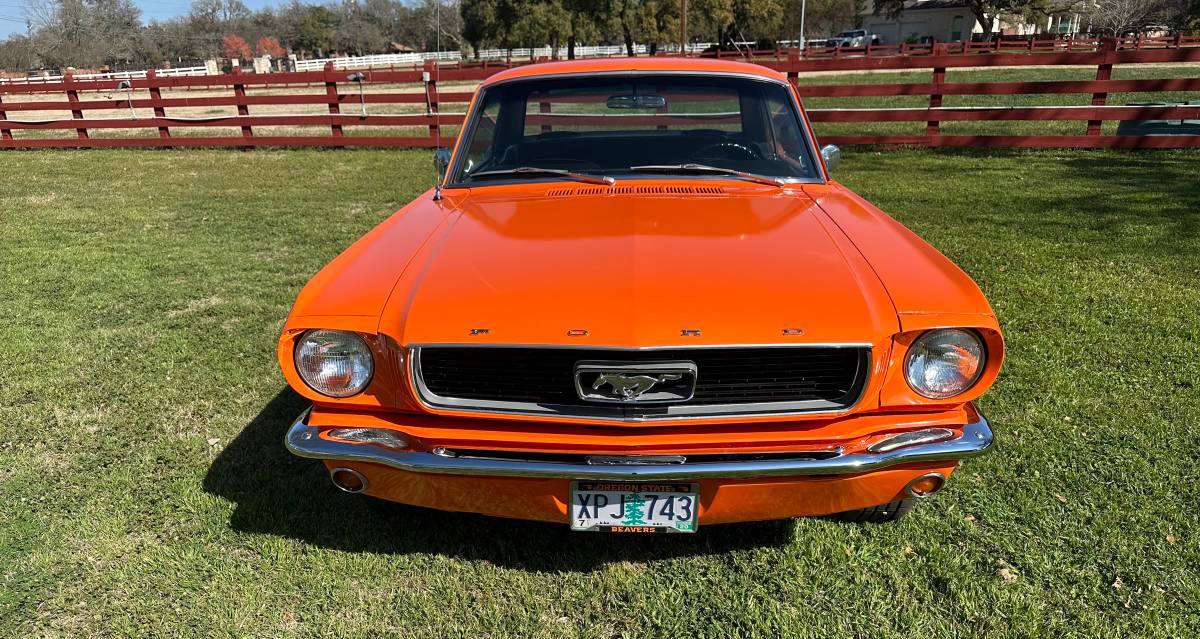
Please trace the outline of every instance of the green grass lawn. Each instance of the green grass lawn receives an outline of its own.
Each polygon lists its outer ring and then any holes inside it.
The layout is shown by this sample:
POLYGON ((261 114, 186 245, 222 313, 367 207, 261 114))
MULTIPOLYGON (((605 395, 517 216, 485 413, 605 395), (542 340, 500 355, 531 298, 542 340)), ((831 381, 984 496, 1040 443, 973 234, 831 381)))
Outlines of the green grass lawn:
POLYGON ((4 152, 0 167, 0 636, 705 637, 1197 636, 1200 627, 1200 153, 848 151, 839 177, 928 239, 977 279, 1001 318, 1009 347, 1006 370, 982 404, 998 431, 998 447, 957 472, 948 489, 895 525, 863 526, 816 520, 703 528, 695 537, 620 537, 571 533, 565 527, 387 506, 337 492, 319 464, 287 455, 280 438, 303 402, 286 390, 274 358, 275 339, 298 288, 328 259, 431 183, 428 152, 200 151, 125 152, 4 152))

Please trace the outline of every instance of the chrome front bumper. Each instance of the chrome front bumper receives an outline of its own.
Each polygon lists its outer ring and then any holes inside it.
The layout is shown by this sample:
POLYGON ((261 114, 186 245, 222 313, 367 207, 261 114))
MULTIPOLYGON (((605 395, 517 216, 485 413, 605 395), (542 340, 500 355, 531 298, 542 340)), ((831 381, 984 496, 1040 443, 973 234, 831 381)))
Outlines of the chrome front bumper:
POLYGON ((706 478, 746 478, 776 476, 833 475, 861 473, 906 463, 958 460, 982 454, 993 444, 993 434, 986 419, 977 410, 978 420, 965 424, 961 436, 938 442, 913 445, 886 452, 858 452, 821 459, 782 459, 656 464, 635 463, 628 465, 593 465, 584 463, 442 455, 424 451, 406 452, 393 451, 371 444, 353 444, 320 438, 318 429, 305 423, 309 412, 305 410, 291 427, 285 439, 287 449, 297 456, 314 459, 374 463, 410 472, 442 474, 609 480, 690 480, 706 478))

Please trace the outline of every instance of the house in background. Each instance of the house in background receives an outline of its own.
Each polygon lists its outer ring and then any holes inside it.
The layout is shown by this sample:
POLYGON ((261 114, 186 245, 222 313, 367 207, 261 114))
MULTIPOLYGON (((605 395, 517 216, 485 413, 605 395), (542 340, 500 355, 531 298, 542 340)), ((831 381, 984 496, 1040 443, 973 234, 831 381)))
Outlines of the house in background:
POLYGON ((1068 11, 1050 16, 1035 23, 1025 23, 1019 20, 1006 19, 1002 16, 993 27, 992 33, 985 36, 983 27, 962 0, 909 0, 898 17, 892 18, 885 15, 874 15, 870 8, 862 18, 862 26, 869 33, 879 36, 884 44, 894 44, 931 38, 941 42, 981 39, 1002 35, 1067 34, 1079 33, 1086 26, 1080 14, 1068 11))

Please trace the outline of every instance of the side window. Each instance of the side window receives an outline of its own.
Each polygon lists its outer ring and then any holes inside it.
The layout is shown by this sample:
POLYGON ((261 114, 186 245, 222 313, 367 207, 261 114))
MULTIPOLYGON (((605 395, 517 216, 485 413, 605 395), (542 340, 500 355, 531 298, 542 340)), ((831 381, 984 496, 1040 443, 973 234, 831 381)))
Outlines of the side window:
POLYGON ((483 105, 481 114, 471 139, 470 145, 466 150, 466 156, 463 168, 465 172, 469 172, 490 159, 494 153, 494 145, 497 123, 500 107, 500 101, 493 99, 483 105))
POLYGON ((806 147, 803 130, 799 122, 799 116, 785 89, 781 87, 771 87, 764 92, 772 130, 773 153, 775 157, 803 170, 807 166, 806 147))

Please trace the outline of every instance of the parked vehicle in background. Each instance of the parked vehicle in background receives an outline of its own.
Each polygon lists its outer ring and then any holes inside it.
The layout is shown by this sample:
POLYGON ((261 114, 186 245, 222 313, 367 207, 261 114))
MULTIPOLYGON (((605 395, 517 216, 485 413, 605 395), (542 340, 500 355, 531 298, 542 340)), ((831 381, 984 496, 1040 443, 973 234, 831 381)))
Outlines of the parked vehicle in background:
POLYGON ((881 36, 870 34, 865 30, 859 29, 844 31, 829 39, 827 46, 838 47, 857 47, 866 46, 869 44, 883 44, 881 36))
POLYGON ((793 86, 783 74, 752 64, 703 59, 627 58, 526 65, 495 74, 479 88, 453 153, 439 152, 440 185, 394 214, 314 276, 299 296, 278 341, 279 362, 290 386, 315 404, 292 425, 285 444, 296 455, 322 460, 340 489, 413 505, 570 524, 574 530, 691 533, 698 525, 831 514, 856 522, 884 522, 902 516, 917 499, 938 492, 962 459, 983 453, 993 442, 988 422, 973 403, 996 380, 1004 348, 996 317, 975 283, 940 252, 828 175, 839 156, 835 146, 819 149, 793 86))

